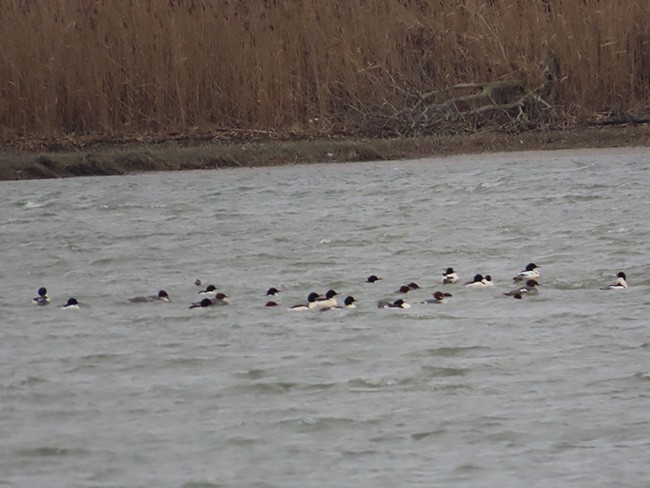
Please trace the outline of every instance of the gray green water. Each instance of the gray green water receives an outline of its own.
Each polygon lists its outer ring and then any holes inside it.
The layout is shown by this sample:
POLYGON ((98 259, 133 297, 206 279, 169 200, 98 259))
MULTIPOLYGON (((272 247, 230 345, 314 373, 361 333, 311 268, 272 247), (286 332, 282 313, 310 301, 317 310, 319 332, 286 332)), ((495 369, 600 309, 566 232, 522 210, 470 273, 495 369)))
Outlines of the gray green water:
POLYGON ((650 457, 650 277, 650 150, 630 149, 503 154, 374 163, 335 164, 0 183, 0 487, 320 487, 328 486, 579 487, 646 487, 650 457), (439 288, 442 270, 451 265, 467 280, 477 273, 490 273, 497 285, 492 291, 448 287, 454 296, 443 306, 417 304, 439 288), (286 311, 313 290, 323 292, 329 288, 357 297, 358 309, 300 313, 286 311), (541 295, 516 301, 501 294, 512 288, 511 277, 532 260, 542 266, 541 295), (232 298, 229 307, 188 310, 197 295, 196 278, 215 284, 232 298), (382 310, 374 306, 379 298, 392 298, 399 285, 414 280, 423 288, 407 295, 410 310, 382 310), (128 297, 158 292, 166 288, 174 303, 129 304, 128 297), (630 289, 620 292, 599 291, 620 271, 627 272, 630 289), (30 306, 39 286, 46 286, 54 302, 48 307, 30 306), (279 308, 264 308, 264 293, 271 285, 281 289, 279 308), (71 295, 79 299, 82 309, 68 312, 57 308, 71 295), (385 278, 372 285, 363 281, 372 272, 385 278))

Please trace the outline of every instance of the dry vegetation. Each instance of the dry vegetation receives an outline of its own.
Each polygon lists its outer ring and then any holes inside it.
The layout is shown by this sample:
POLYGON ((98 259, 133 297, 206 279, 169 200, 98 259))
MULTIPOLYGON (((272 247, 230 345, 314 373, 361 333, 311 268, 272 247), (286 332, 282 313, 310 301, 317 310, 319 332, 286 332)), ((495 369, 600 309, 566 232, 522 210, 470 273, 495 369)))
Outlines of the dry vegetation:
POLYGON ((9 145, 21 140, 63 140, 84 135, 108 138, 216 134, 220 131, 265 136, 393 136, 428 134, 448 130, 473 130, 486 124, 516 129, 573 123, 621 115, 647 117, 650 111, 650 1, 644 0, 295 0, 0 0, 0 140, 9 145), (513 88, 509 91, 491 92, 493 86, 513 88))

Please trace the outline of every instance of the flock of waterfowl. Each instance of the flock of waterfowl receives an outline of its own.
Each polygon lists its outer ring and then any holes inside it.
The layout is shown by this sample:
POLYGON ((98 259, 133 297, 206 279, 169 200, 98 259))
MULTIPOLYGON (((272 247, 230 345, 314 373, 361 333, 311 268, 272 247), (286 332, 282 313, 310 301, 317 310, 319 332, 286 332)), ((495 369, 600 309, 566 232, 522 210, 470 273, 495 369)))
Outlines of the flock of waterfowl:
MULTIPOLYGON (((330 288, 324 295, 312 291, 307 297, 307 302, 289 307, 290 311, 309 310, 323 311, 333 309, 356 308, 356 301, 354 297, 350 296, 345 297, 342 304, 338 303, 336 297, 339 293, 330 288)), ((513 277, 513 281, 520 284, 515 288, 503 294, 518 299, 525 297, 539 294, 540 267, 534 263, 529 263, 526 268, 513 277)), ((229 298, 225 293, 218 291, 215 285, 209 285, 198 293, 200 300, 190 304, 189 309, 229 305, 229 298)), ((163 302, 173 302, 166 290, 160 290, 156 295, 144 296, 138 296, 128 299, 132 303, 163 302)), ((487 275, 476 274, 471 281, 462 284, 467 288, 486 288, 494 286, 491 276, 487 275)), ((402 297, 393 301, 380 300, 377 304, 378 308, 389 308, 404 309, 412 307, 402 297)), ((451 266, 442 275, 441 284, 445 286, 460 284, 460 278, 451 266)), ((446 303, 448 298, 452 297, 451 293, 438 290, 432 294, 432 298, 419 302, 429 304, 439 304, 446 303)), ((601 290, 614 290, 627 288, 626 276, 624 272, 619 272, 615 283, 602 287, 601 290)), ((51 300, 45 287, 41 287, 38 291, 38 295, 32 301, 34 305, 44 306, 50 304, 51 300)), ((401 285, 395 293, 404 294, 420 288, 416 283, 412 282, 406 285, 401 285)), ((79 309, 80 305, 75 297, 71 297, 60 308, 65 309, 79 309)), ((279 290, 272 286, 265 294, 269 297, 274 297, 279 294, 279 290)), ((366 283, 375 283, 383 278, 373 274, 366 279, 366 283)), ((265 307, 276 307, 280 305, 275 301, 270 300, 265 303, 265 307)), ((202 282, 198 279, 193 283, 197 286, 202 286, 202 282)))

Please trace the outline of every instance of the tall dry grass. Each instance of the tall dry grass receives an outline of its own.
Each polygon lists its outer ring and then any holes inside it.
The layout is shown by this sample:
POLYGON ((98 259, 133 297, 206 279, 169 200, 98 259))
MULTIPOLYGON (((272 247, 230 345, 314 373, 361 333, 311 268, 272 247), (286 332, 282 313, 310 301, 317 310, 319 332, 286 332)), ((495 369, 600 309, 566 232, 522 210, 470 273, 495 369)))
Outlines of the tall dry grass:
POLYGON ((224 127, 316 131, 343 130, 357 111, 371 111, 382 106, 403 104, 413 93, 443 89, 458 83, 517 78, 532 86, 541 81, 546 66, 557 79, 553 102, 565 117, 585 117, 604 110, 647 110, 650 105, 650 2, 646 0, 170 0, 0 0, 0 137, 5 140, 18 136, 56 137, 69 132, 117 134, 159 131, 168 133, 224 127))

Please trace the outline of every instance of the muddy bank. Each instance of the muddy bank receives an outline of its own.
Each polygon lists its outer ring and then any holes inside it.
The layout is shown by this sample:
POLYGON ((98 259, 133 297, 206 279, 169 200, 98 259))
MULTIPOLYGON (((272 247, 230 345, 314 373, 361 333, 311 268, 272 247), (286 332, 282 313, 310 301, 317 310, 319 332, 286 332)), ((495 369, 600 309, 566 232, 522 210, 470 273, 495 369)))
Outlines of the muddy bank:
POLYGON ((262 138, 224 140, 208 137, 197 138, 187 137, 164 140, 156 139, 133 141, 94 141, 87 143, 64 141, 48 146, 56 150, 24 149, 0 149, 0 180, 36 179, 102 175, 120 175, 156 171, 172 171, 237 167, 251 167, 306 163, 339 162, 400 159, 482 152, 617 147, 650 146, 650 124, 628 126, 591 127, 525 132, 515 134, 485 131, 474 133, 391 139, 323 139, 301 140, 270 140, 262 138))

